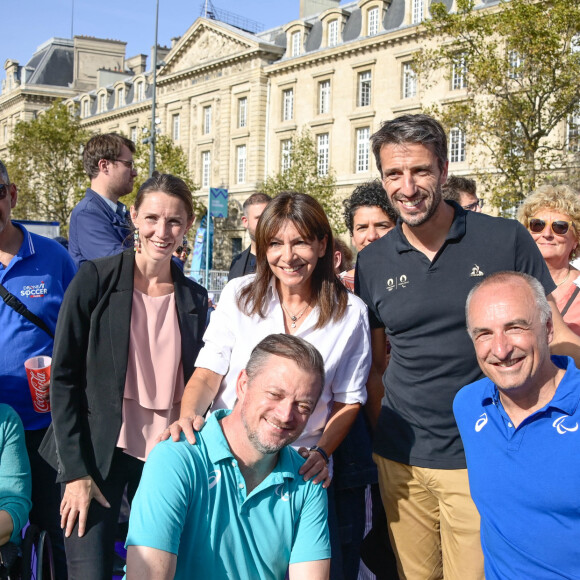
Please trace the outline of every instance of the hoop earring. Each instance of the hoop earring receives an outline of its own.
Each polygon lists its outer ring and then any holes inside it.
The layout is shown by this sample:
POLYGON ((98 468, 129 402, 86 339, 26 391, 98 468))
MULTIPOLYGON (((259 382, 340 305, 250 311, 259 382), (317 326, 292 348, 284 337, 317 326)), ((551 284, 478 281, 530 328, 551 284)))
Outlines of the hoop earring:
POLYGON ((133 244, 135 253, 140 253, 141 251, 141 244, 139 236, 139 231, 138 227, 135 227, 133 235, 133 244))

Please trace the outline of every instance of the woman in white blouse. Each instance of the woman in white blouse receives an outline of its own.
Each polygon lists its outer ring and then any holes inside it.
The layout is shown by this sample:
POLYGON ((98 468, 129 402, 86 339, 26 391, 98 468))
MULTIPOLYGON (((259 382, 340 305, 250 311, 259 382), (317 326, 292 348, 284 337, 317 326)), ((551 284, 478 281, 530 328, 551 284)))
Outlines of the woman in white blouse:
MULTIPOLYGON (((306 461, 300 472, 305 478, 328 487, 331 478, 328 466, 328 459, 347 434, 361 406, 366 400, 366 381, 370 365, 369 330, 366 307, 359 298, 347 292, 333 271, 333 235, 327 218, 320 204, 309 195, 289 192, 281 194, 269 203, 261 217, 256 230, 257 258, 257 273, 232 280, 225 287, 204 337, 205 344, 195 363, 196 369, 186 387, 182 400, 180 421, 170 428, 176 441, 182 428, 189 442, 195 441, 193 432, 203 425, 203 416, 211 405, 212 409, 232 408, 236 398, 235 387, 238 374, 244 367, 254 346, 268 334, 283 332, 299 336, 317 347, 325 360, 326 381, 322 395, 302 435, 295 444, 306 461)), ((167 429, 162 438, 170 436, 167 429)))

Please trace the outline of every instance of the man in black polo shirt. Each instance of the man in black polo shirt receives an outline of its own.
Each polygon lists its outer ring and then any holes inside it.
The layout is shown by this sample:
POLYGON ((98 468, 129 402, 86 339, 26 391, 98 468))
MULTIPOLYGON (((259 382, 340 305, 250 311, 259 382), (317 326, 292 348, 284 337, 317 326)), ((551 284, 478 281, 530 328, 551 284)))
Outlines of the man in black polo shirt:
MULTIPOLYGON (((483 277, 500 270, 518 270, 537 277, 549 295, 555 287, 542 258, 529 233, 519 223, 463 210, 457 203, 442 201, 441 188, 447 177, 447 140, 440 123, 425 115, 406 115, 386 123, 372 138, 373 150, 387 196, 400 218, 394 231, 365 248, 358 256, 356 290, 368 305, 372 331, 373 366, 369 377, 367 411, 376 426, 374 448, 383 499, 401 577, 420 580, 441 578, 466 580, 483 578, 483 561, 479 538, 479 516, 470 498, 463 447, 452 413, 452 401, 459 388, 482 377, 465 325, 465 300, 472 287, 483 277), (391 342, 391 359, 384 375, 385 334, 391 342)), ((579 338, 568 330, 556 310, 554 317, 558 335, 553 346, 579 358, 579 338)))

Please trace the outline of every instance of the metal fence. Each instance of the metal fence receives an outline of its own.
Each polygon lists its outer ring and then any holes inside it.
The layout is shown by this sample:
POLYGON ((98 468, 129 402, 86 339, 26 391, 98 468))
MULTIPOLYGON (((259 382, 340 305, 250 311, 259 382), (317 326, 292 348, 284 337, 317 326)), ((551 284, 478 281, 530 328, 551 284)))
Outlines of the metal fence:
POLYGON ((206 286, 206 270, 191 270, 186 272, 187 276, 207 288, 208 292, 214 295, 213 300, 214 304, 218 302, 223 288, 228 280, 228 271, 218 270, 209 270, 208 283, 206 286))

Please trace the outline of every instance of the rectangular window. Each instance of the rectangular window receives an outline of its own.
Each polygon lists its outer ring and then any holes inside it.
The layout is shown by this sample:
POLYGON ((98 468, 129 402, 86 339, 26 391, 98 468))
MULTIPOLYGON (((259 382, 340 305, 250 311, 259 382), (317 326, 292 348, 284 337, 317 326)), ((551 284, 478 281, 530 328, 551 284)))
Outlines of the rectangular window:
POLYGON ((291 139, 281 140, 281 172, 284 173, 290 169, 291 165, 291 161, 292 141, 291 139))
POLYGON ((460 128, 452 128, 449 134, 449 159, 451 163, 464 162, 466 157, 466 147, 465 134, 460 128))
POLYGON ((106 95, 104 94, 100 94, 99 97, 99 112, 103 113, 104 112, 106 111, 106 95))
POLYGON ((317 160, 318 176, 324 176, 328 174, 329 166, 329 134, 327 133, 317 135, 317 160))
POLYGON ((294 88, 283 90, 283 121, 293 120, 294 115, 294 88))
POLYGON ((82 116, 85 118, 89 117, 89 102, 90 101, 87 100, 83 101, 82 110, 82 116))
POLYGON ((458 55, 456 58, 452 68, 452 81, 451 79, 452 90, 459 90, 467 87, 466 71, 467 72, 465 59, 465 55, 458 55))
POLYGON ((245 128, 247 125, 247 96, 242 98, 238 99, 238 128, 245 128))
POLYGON ((203 107, 203 134, 208 134, 211 132, 212 122, 212 109, 211 105, 203 107))
POLYGON ((509 69, 508 74, 509 78, 514 79, 518 79, 522 76, 520 68, 522 63, 521 55, 515 50, 510 50, 508 54, 508 65, 509 69))
POLYGON ((319 114, 325 114, 329 113, 330 109, 330 80, 326 80, 319 83, 319 114))
POLYGON ((338 20, 332 20, 328 25, 328 46, 331 47, 338 45, 338 20))
POLYGON ((175 113, 172 117, 172 136, 174 141, 175 141, 179 140, 180 136, 180 115, 175 113))
POLYGON ((408 62, 403 64, 403 75, 402 98, 411 98, 417 96, 417 78, 412 63, 408 62))
POLYGON ((211 151, 203 151, 202 154, 202 188, 209 188, 210 182, 211 160, 211 151))
POLYGON ((124 88, 119 88, 117 91, 117 107, 121 107, 125 105, 125 92, 124 88))
POLYGON ((241 184, 245 183, 246 179, 246 170, 247 164, 246 149, 246 145, 241 145, 236 148, 237 168, 237 183, 241 184))
POLYGON ((569 115, 567 126, 567 151, 575 153, 580 152, 580 110, 570 116, 569 115))
POLYGON ((137 101, 143 101, 145 97, 144 84, 143 82, 139 82, 137 85, 137 101))
POLYGON ((370 106, 371 102, 371 71, 367 71, 359 73, 358 78, 358 107, 370 106))
POLYGON ((370 128, 367 127, 356 129, 357 154, 356 161, 356 173, 367 172, 369 169, 369 148, 370 128))
POLYGON ((417 24, 423 21, 423 0, 412 0, 412 24, 417 24))
POLYGON ((291 34, 291 56, 295 57, 301 55, 301 33, 302 32, 298 31, 291 34))
POLYGON ((137 140, 137 128, 138 127, 134 126, 130 128, 130 139, 135 143, 137 140))
POLYGON ((379 8, 377 7, 368 11, 368 36, 372 36, 377 34, 379 30, 379 8))

